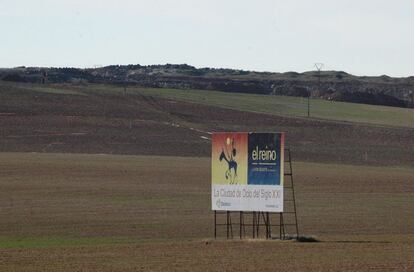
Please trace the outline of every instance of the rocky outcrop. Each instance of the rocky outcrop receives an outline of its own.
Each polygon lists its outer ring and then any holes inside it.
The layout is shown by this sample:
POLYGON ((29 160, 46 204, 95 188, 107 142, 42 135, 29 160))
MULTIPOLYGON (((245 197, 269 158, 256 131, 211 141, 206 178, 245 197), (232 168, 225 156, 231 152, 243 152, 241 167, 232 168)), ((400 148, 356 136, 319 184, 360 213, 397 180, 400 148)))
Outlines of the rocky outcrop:
POLYGON ((81 82, 90 83, 117 84, 164 88, 195 89, 214 90, 227 92, 264 94, 269 95, 306 96, 319 97, 324 99, 351 102, 393 106, 400 107, 414 107, 413 99, 414 87, 414 77, 400 78, 392 78, 387 76, 371 77, 357 77, 341 71, 308 72, 302 73, 291 72, 281 73, 254 72, 228 69, 196 68, 186 64, 177 65, 173 64, 144 66, 138 65, 127 65, 121 66, 117 65, 88 69, 66 68, 53 68, 21 67, 10 69, 0 69, 0 79, 8 81, 39 83, 43 82, 58 83, 77 83, 81 82))

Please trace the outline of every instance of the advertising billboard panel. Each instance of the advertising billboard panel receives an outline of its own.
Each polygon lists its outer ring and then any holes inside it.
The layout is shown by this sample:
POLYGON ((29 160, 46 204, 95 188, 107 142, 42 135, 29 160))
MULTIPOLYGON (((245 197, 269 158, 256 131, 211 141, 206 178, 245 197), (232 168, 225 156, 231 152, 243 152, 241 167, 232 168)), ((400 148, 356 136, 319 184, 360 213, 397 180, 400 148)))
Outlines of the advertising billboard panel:
POLYGON ((234 132, 226 132, 222 133, 213 133, 212 138, 212 210, 235 211, 251 211, 274 212, 283 212, 284 140, 284 133, 256 133, 234 132))

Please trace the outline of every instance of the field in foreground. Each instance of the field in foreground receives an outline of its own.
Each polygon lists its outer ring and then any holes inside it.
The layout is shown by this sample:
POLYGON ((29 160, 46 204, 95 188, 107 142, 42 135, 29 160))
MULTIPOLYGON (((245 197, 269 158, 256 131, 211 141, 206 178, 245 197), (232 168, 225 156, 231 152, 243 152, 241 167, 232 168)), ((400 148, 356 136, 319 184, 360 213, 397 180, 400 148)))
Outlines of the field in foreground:
MULTIPOLYGON (((210 160, 206 158, 155 156, 128 156, 16 153, 0 153, 0 219, 0 270, 54 271, 97 270, 101 271, 162 270, 215 271, 220 270, 293 271, 412 271, 414 267, 414 201, 413 168, 377 167, 307 163, 294 163, 298 202, 300 229, 303 234, 316 236, 321 243, 303 243, 272 241, 235 241, 213 240, 213 220, 210 208, 210 160)), ((224 236, 224 230, 219 234, 224 236)))

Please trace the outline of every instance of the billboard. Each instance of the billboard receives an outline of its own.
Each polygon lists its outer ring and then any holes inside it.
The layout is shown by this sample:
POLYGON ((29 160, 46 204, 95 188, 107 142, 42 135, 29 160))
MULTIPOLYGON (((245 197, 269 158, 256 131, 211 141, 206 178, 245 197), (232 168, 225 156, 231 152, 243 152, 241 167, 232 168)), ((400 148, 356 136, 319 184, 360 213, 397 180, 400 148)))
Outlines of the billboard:
POLYGON ((284 133, 262 133, 228 132, 223 133, 213 133, 212 138, 212 210, 235 211, 251 211, 274 212, 283 212, 283 193, 284 161, 284 133))

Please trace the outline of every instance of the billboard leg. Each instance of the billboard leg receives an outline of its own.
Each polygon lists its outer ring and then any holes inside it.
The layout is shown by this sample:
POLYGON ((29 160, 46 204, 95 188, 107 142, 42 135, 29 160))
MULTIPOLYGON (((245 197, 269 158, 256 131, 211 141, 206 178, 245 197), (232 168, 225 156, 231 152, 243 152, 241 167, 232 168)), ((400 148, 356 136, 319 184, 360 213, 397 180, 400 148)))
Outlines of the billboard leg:
POLYGON ((229 239, 229 216, 230 212, 228 210, 226 213, 227 217, 226 218, 226 225, 227 235, 227 239, 229 239))
POLYGON ((229 211, 226 212, 227 216, 226 224, 227 228, 227 239, 231 238, 232 240, 233 238, 233 233, 231 217, 231 212, 229 211))
POLYGON ((268 212, 262 212, 262 214, 261 212, 265 228, 265 238, 268 239, 269 237, 269 225, 268 216, 268 212))
POLYGON ((217 213, 215 209, 214 214, 214 236, 215 240, 217 236, 217 223, 216 219, 217 213))
POLYGON ((271 232, 270 221, 269 212, 266 212, 266 237, 267 239, 271 238, 271 232))
POLYGON ((282 213, 279 213, 279 224, 280 232, 279 239, 282 240, 282 230, 283 226, 282 224, 283 222, 282 217, 282 213))
POLYGON ((253 235, 253 239, 257 236, 255 235, 256 233, 256 212, 253 212, 253 217, 252 215, 253 220, 252 225, 253 235))
POLYGON ((243 222, 242 224, 243 220, 243 213, 241 210, 239 217, 240 215, 239 226, 239 234, 241 240, 242 238, 242 230, 243 222))

